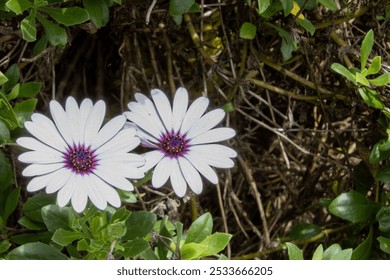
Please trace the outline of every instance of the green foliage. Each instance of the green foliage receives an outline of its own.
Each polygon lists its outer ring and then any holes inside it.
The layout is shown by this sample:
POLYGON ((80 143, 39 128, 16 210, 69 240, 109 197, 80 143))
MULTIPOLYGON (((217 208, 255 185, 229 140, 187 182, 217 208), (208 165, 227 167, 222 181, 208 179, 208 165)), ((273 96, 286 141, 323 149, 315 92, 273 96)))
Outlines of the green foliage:
POLYGON ((246 23, 243 23, 240 29, 240 38, 247 39, 254 39, 256 35, 257 30, 256 26, 249 22, 244 22, 246 23))
MULTIPOLYGON (((351 248, 343 250, 339 244, 334 244, 329 247, 324 251, 322 244, 320 244, 313 253, 312 260, 351 260, 353 252, 351 248)), ((302 250, 294 244, 289 242, 285 243, 288 251, 288 255, 290 260, 303 260, 304 258, 302 250)))
POLYGON ((169 7, 169 13, 176 24, 179 25, 182 23, 183 14, 188 13, 195 13, 200 11, 199 7, 197 3, 195 3, 195 0, 170 0, 169 7))

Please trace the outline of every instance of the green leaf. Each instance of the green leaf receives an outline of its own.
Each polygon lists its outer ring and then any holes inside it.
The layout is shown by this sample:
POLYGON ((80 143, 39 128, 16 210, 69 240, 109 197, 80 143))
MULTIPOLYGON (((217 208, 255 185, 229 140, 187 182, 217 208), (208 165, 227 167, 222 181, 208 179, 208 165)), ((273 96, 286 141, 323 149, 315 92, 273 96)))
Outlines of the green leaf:
POLYGON ((349 221, 353 223, 365 222, 371 219, 378 209, 378 205, 361 194, 354 191, 352 191, 347 193, 343 193, 334 199, 329 206, 330 213, 342 219, 349 221))
POLYGON ((380 249, 384 252, 388 254, 390 254, 390 238, 382 237, 384 236, 380 236, 376 239, 379 241, 380 245, 380 249))
POLYGON ((46 225, 49 231, 54 233, 57 229, 71 230, 71 225, 73 218, 74 220, 74 215, 70 207, 60 207, 57 205, 47 205, 42 208, 41 213, 43 221, 46 225))
POLYGON ((89 16, 88 12, 84 9, 79 7, 73 7, 57 9, 49 7, 41 7, 40 10, 41 10, 48 14, 59 23, 60 23, 66 26, 70 26, 80 24, 88 20, 89 20, 89 16))
POLYGON ((30 243, 22 245, 13 250, 7 254, 6 259, 11 260, 67 260, 67 257, 55 248, 43 243, 39 242, 33 242, 35 243, 30 243))
POLYGON ((262 1, 257 1, 258 3, 258 13, 261 14, 267 10, 271 3, 271 1, 269 0, 260 0, 262 1))
POLYGON ((190 260, 199 259, 203 252, 207 249, 207 245, 203 244, 196 243, 190 242, 192 243, 187 243, 182 246, 181 251, 181 256, 183 260, 190 260))
POLYGON ((383 109, 385 106, 383 102, 380 97, 376 91, 365 87, 361 88, 358 88, 358 91, 361 97, 368 106, 379 109, 383 109))
POLYGON ((7 79, 6 75, 4 75, 0 70, 0 85, 2 85, 8 81, 8 77, 7 79))
POLYGON ((293 2, 295 1, 291 0, 284 0, 286 1, 281 1, 283 8, 283 12, 285 17, 286 17, 290 14, 293 7, 293 2))
POLYGON ((335 72, 345 77, 346 78, 350 81, 354 83, 356 83, 355 75, 350 72, 347 68, 342 65, 338 63, 334 63, 331 65, 331 69, 335 72))
POLYGON ((343 251, 342 250, 341 246, 338 244, 333 244, 325 250, 323 256, 323 260, 329 260, 335 255, 336 255, 343 251))
POLYGON ((368 81, 372 84, 378 86, 384 86, 388 84, 390 84, 390 72, 387 72, 374 79, 369 79, 368 81))
POLYGON ((383 206, 378 212, 376 216, 376 220, 378 221, 379 225, 379 230, 385 233, 390 233, 390 206, 383 206))
POLYGON ((295 244, 288 242, 285 243, 288 251, 289 259, 292 260, 303 260, 303 254, 302 250, 298 248, 295 244))
POLYGON ((6 4, 7 7, 16 14, 18 15, 23 13, 26 10, 33 7, 33 5, 30 1, 26 0, 9 0, 6 4))
POLYGON ((368 58, 373 46, 374 42, 374 34, 372 30, 369 30, 366 35, 362 42, 360 50, 361 58, 361 70, 363 71, 364 67, 365 68, 367 61, 368 58))
POLYGON ((244 22, 241 27, 240 30, 240 38, 247 39, 254 39, 256 35, 257 30, 256 26, 249 22, 244 22))
POLYGON ((150 246, 148 242, 146 240, 142 239, 134 239, 136 240, 131 240, 121 245, 124 247, 123 255, 126 259, 127 258, 135 257, 142 253, 146 250, 150 248, 150 246))
POLYGON ((140 238, 143 238, 152 231, 157 220, 157 216, 153 213, 145 211, 139 211, 131 214, 129 218, 127 219, 125 224, 128 229, 124 237, 124 239, 128 240, 132 240, 140 238))
POLYGON ((36 96, 37 92, 38 94, 41 89, 42 85, 42 83, 38 82, 29 82, 21 84, 19 92, 19 98, 30 98, 36 96))
POLYGON ((354 251, 350 248, 341 251, 331 256, 330 260, 351 260, 351 257, 353 252, 354 251))
MULTIPOLYGON (((13 183, 13 169, 11 164, 9 160, 3 152, 4 151, 0 150, 0 179, 1 177, 0 186, 0 191, 7 188, 9 186, 13 183)), ((1 197, 0 200, 1 202, 1 197)))
POLYGON ((291 34, 285 30, 277 26, 270 23, 266 23, 266 25, 271 27, 277 31, 279 36, 282 40, 281 46, 281 50, 283 58, 283 60, 287 61, 288 60, 292 57, 292 52, 296 50, 297 48, 297 44, 291 34))
POLYGON ((363 74, 359 72, 358 72, 355 74, 355 78, 356 82, 368 87, 370 84, 369 82, 363 74))
POLYGON ((35 242, 40 241, 44 243, 48 243, 51 241, 52 233, 50 233, 46 231, 40 231, 42 232, 37 232, 29 233, 14 235, 11 238, 12 242, 13 242, 17 244, 23 244, 35 242))
POLYGON ((187 235, 187 239, 186 237, 185 243, 200 243, 208 236, 212 233, 213 223, 211 214, 207 212, 196 219, 192 224, 188 230, 187 235))
POLYGON ((380 168, 375 175, 375 178, 380 181, 386 183, 390 183, 390 165, 385 165, 381 167, 380 168))
POLYGON ((313 36, 316 30, 314 25, 308 20, 306 19, 296 18, 295 21, 307 31, 312 36, 313 36))
POLYGON ((2 214, 3 223, 6 224, 6 222, 9 216, 14 212, 17 207, 19 200, 20 192, 20 188, 15 188, 11 190, 6 199, 3 215, 2 214))
POLYGON ((12 64, 7 70, 5 73, 5 77, 6 76, 8 80, 3 86, 4 93, 8 93, 18 82, 20 77, 20 72, 17 64, 12 64))
POLYGON ((62 246, 66 246, 76 240, 84 237, 84 234, 80 232, 72 231, 68 231, 61 228, 57 230, 56 230, 53 235, 52 237, 52 241, 62 246))
POLYGON ((65 46, 68 40, 68 38, 65 30, 57 24, 51 22, 39 14, 37 14, 37 18, 42 24, 46 32, 46 35, 49 42, 52 46, 65 46))
POLYGON ((376 74, 380 71, 381 67, 381 56, 377 56, 375 57, 374 57, 370 65, 370 66, 367 71, 366 76, 374 74, 376 74))
POLYGON ((22 36, 25 41, 30 42, 36 41, 37 30, 36 29, 36 24, 35 20, 36 14, 36 10, 33 9, 28 16, 21 21, 21 26, 22 36))
POLYGON ((8 142, 10 139, 10 132, 8 128, 5 123, 1 120, 0 121, 0 144, 8 142))
POLYGON ((351 258, 353 260, 368 260, 371 254, 373 238, 373 231, 374 230, 370 229, 369 233, 366 239, 356 247, 353 251, 351 258))
POLYGON ((314 236, 320 233, 321 232, 321 228, 316 225, 312 224, 299 224, 295 226, 294 226, 289 235, 291 239, 296 240, 305 240, 309 239, 314 236))
POLYGON ((35 44, 33 48, 33 55, 35 56, 39 54, 44 51, 47 47, 48 42, 47 37, 45 34, 43 37, 38 40, 35 44))
POLYGON ((30 230, 35 230, 35 231, 39 230, 43 230, 47 228, 46 227, 44 223, 33 221, 26 217, 26 216, 22 216, 18 221, 19 224, 26 228, 30 230))
POLYGON ((41 210, 44 206, 55 203, 55 197, 43 193, 39 193, 31 197, 24 203, 23 208, 23 212, 26 217, 33 221, 42 223, 44 222, 41 214, 41 210))
POLYGON ((8 240, 4 240, 0 242, 0 254, 2 254, 6 252, 11 246, 11 244, 8 240))
POLYGON ((181 16, 185 13, 188 13, 194 4, 195 4, 195 0, 171 0, 169 4, 169 12, 171 16, 181 16))
POLYGON ((383 139, 381 140, 373 146, 373 147, 370 154, 369 161, 372 164, 376 164, 383 160, 388 159, 386 158, 390 157, 390 149, 388 150, 384 150, 380 147, 389 143, 387 139, 383 139))
POLYGON ((323 252, 324 252, 322 244, 320 244, 316 249, 314 253, 313 254, 312 260, 322 260, 323 258, 323 252))
POLYGON ((339 10, 338 9, 337 4, 332 0, 319 0, 319 3, 326 7, 327 8, 333 11, 339 10))
POLYGON ((202 257, 211 256, 216 254, 225 249, 233 235, 225 233, 217 232, 213 234, 206 237, 200 244, 205 245, 206 249, 201 253, 200 257, 202 257))
POLYGON ((7 100, 9 101, 14 99, 18 97, 20 88, 20 84, 19 83, 17 84, 13 87, 11 91, 7 96, 7 100))
POLYGON ((15 129, 19 126, 18 120, 16 114, 13 109, 6 96, 0 91, 0 120, 4 122, 9 130, 11 130, 11 131, 15 129))
POLYGON ((34 98, 35 99, 30 99, 19 102, 15 105, 14 110, 16 114, 18 121, 21 127, 23 127, 24 122, 30 120, 30 118, 33 112, 34 111, 38 100, 34 98))
POLYGON ((109 19, 109 8, 106 1, 102 0, 83 0, 83 3, 84 7, 87 11, 91 20, 95 25, 98 28, 104 26, 108 23, 109 19))

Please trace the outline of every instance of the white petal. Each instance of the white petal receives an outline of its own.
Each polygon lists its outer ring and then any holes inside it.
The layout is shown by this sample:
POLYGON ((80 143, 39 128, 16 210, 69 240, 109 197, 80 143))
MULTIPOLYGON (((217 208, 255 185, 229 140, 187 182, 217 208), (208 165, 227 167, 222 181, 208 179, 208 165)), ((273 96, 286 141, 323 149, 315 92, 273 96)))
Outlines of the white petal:
POLYGON ((99 155, 98 158, 103 158, 105 157, 104 153, 112 154, 117 153, 126 153, 132 150, 140 144, 140 139, 136 137, 134 137, 135 131, 131 129, 127 129, 121 131, 116 135, 110 141, 99 147, 96 151, 96 155, 99 155))
POLYGON ((59 150, 54 149, 39 141, 34 138, 30 137, 20 137, 22 138, 18 138, 16 142, 21 146, 28 149, 36 151, 45 152, 56 152, 59 150))
POLYGON ((153 187, 158 188, 162 187, 166 182, 170 176, 173 163, 175 160, 168 157, 164 157, 161 161, 158 162, 153 172, 152 181, 152 183, 153 187))
POLYGON ((146 153, 142 155, 144 157, 145 161, 145 165, 140 168, 143 172, 146 172, 155 166, 165 155, 161 152, 159 150, 155 150, 146 153))
POLYGON ((78 112, 79 120, 78 119, 76 125, 77 130, 78 142, 76 143, 80 144, 84 143, 84 132, 88 117, 92 109, 94 108, 92 100, 85 98, 80 105, 80 108, 78 112))
POLYGON ((163 133, 150 118, 146 118, 144 115, 134 112, 124 112, 124 114, 127 118, 130 121, 134 123, 138 126, 143 130, 152 135, 154 138, 159 139, 163 133))
POLYGON ((153 99, 154 103, 167 131, 170 132, 172 129, 172 111, 170 103, 168 98, 167 97, 161 90, 157 89, 153 89, 151 92, 151 95, 153 99))
POLYGON ((51 101, 50 102, 50 111, 57 128, 62 136, 64 138, 68 145, 73 145, 72 133, 71 129, 69 125, 69 120, 66 113, 62 107, 57 101, 53 100, 51 101))
POLYGON ((179 131, 185 116, 187 110, 188 104, 188 94, 186 89, 181 87, 177 89, 174 99, 173 104, 173 128, 174 132, 178 132, 179 131))
POLYGON ((182 157, 178 158, 178 159, 181 171, 186 181, 195 194, 199 194, 201 193, 203 186, 202 180, 200 175, 199 173, 186 158, 182 157))
POLYGON ((189 152, 195 155, 200 158, 209 165, 220 168, 230 168, 234 166, 234 162, 229 158, 237 156, 237 153, 232 149, 222 145, 212 144, 208 145, 200 145, 191 147, 189 152))
POLYGON ((93 173, 102 179, 110 185, 111 185, 117 188, 127 191, 131 191, 134 189, 133 186, 130 181, 125 178, 124 174, 111 170, 101 168, 97 168, 97 169, 93 171, 93 173))
POLYGON ((39 151, 32 151, 26 152, 22 154, 18 157, 18 160, 25 163, 31 163, 44 164, 57 163, 64 162, 64 159, 63 154, 55 150, 51 151, 47 151, 43 152, 39 151))
POLYGON ((189 154, 185 154, 184 157, 187 158, 194 167, 208 180, 212 183, 215 184, 219 183, 218 182, 218 178, 217 175, 213 169, 206 163, 195 155, 195 156, 191 153, 187 153, 189 154))
POLYGON ((66 143, 60 135, 53 122, 45 116, 38 113, 36 113, 31 116, 32 122, 28 121, 24 123, 27 130, 35 137, 42 142, 60 151, 65 151, 68 145, 66 143))
POLYGON ((93 204, 98 208, 98 209, 103 210, 107 207, 107 201, 104 196, 104 192, 100 189, 103 188, 99 186, 102 185, 98 182, 97 184, 94 180, 90 180, 93 175, 95 178, 95 175, 91 174, 88 176, 88 180, 85 180, 84 182, 87 188, 88 196, 93 204))
POLYGON ((194 124, 188 132, 187 134, 187 138, 190 139, 202 134, 214 127, 219 123, 221 122, 225 115, 225 112, 221 109, 216 109, 214 110, 209 112, 202 117, 196 122, 194 124))
POLYGON ((235 130, 230 128, 224 127, 220 127, 222 128, 218 128, 212 129, 191 139, 189 142, 191 145, 200 144, 213 143, 227 140, 235 136, 236 134, 235 130))
POLYGON ((173 189, 177 196, 182 197, 184 196, 186 192, 187 184, 180 169, 178 161, 175 158, 173 161, 172 168, 171 172, 170 179, 173 189))
POLYGON ((57 192, 59 190, 64 186, 69 179, 72 173, 73 172, 69 169, 63 168, 51 173, 52 176, 50 180, 48 181, 46 189, 46 192, 50 194, 51 193, 57 192))
POLYGON ((46 175, 45 175, 33 178, 28 184, 27 187, 27 191, 32 192, 34 192, 42 189, 46 187, 48 182, 51 178, 52 177, 51 175, 53 174, 48 174, 46 175))
POLYGON ((193 125, 195 122, 199 120, 206 110, 208 106, 209 102, 208 98, 204 97, 199 97, 192 103, 187 112, 182 123, 182 125, 180 131, 181 134, 185 134, 193 125))
POLYGON ((89 114, 85 125, 84 136, 84 144, 87 145, 91 144, 96 138, 98 132, 102 125, 104 119, 106 108, 105 102, 101 100, 97 102, 96 102, 89 114))
POLYGON ((128 128, 137 130, 136 131, 136 136, 138 136, 141 140, 141 144, 146 143, 148 143, 147 146, 150 145, 155 145, 153 143, 159 143, 159 140, 154 137, 149 133, 145 131, 135 124, 130 122, 127 122, 124 127, 126 129, 128 128), (150 143, 151 141, 152 143, 150 143))
POLYGON ((72 205, 76 212, 80 213, 85 209, 88 199, 88 195, 87 191, 88 189, 86 185, 85 184, 85 180, 87 180, 86 176, 78 175, 76 175, 75 180, 76 187, 74 190, 71 200, 72 205))
POLYGON ((32 164, 28 166, 23 170, 22 175, 27 177, 41 175, 45 174, 50 173, 61 168, 64 168, 64 164, 62 163, 57 163, 53 164, 43 164, 45 165, 37 164, 32 164))
POLYGON ((116 135, 120 129, 122 129, 126 121, 126 117, 122 115, 114 118, 107 122, 98 133, 95 140, 94 138, 92 141, 91 149, 95 149, 99 147, 108 141, 116 135))
MULTIPOLYGON (((80 134, 80 126, 82 121, 80 115, 80 111, 77 103, 75 99, 71 96, 69 97, 68 97, 66 101, 65 108, 66 114, 69 121, 68 126, 71 132, 72 140, 73 138, 73 143, 78 144, 82 143, 82 134, 80 134)), ((82 129, 84 130, 84 126, 82 129)))
POLYGON ((107 157, 100 159, 99 160, 99 164, 107 166, 118 164, 126 165, 135 167, 139 167, 144 165, 145 163, 145 159, 140 155, 128 153, 126 154, 121 153, 113 154, 105 153, 107 154, 103 154, 107 157))
POLYGON ((60 207, 64 207, 70 200, 73 194, 76 187, 76 181, 75 179, 77 175, 75 173, 71 173, 71 176, 70 176, 68 181, 65 184, 59 191, 57 197, 57 202, 60 207))
POLYGON ((90 178, 91 180, 91 185, 98 188, 98 190, 107 201, 109 203, 113 206, 116 207, 120 207, 121 203, 121 202, 120 198, 118 194, 114 189, 101 179, 98 177, 91 174, 90 178))

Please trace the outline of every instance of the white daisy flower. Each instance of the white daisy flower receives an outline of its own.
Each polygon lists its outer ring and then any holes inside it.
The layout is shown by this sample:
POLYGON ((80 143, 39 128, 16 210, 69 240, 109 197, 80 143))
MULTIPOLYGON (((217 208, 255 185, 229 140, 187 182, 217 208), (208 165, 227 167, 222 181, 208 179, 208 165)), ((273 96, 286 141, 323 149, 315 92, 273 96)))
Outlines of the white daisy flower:
POLYGON ((234 166, 232 159, 238 154, 231 148, 215 143, 232 138, 236 134, 233 129, 224 127, 214 128, 225 117, 225 112, 221 109, 216 109, 204 114, 210 101, 204 97, 198 97, 188 108, 188 94, 186 89, 180 87, 175 94, 172 108, 167 97, 161 90, 155 89, 151 91, 152 100, 140 93, 135 94, 136 101, 128 104, 129 111, 124 113, 128 119, 137 130, 137 134, 141 139, 143 145, 155 149, 144 154, 146 162, 142 168, 145 172, 155 166, 152 178, 152 185, 156 188, 162 187, 169 179, 176 194, 181 197, 185 195, 188 184, 194 193, 198 194, 202 191, 203 185, 200 174, 213 184, 217 184, 218 178, 216 173, 211 166, 219 168, 230 168, 234 166))
POLYGON ((27 190, 33 192, 46 188, 47 193, 57 193, 57 202, 60 207, 65 206, 70 200, 73 207, 77 212, 81 212, 85 209, 88 199, 99 209, 104 210, 108 203, 115 207, 119 207, 121 203, 120 197, 113 187, 130 192, 134 189, 132 184, 127 178, 139 179, 144 177, 144 173, 139 167, 143 165, 145 161, 142 156, 128 153, 140 144, 140 139, 136 137, 134 129, 122 129, 127 119, 122 115, 116 117, 109 121, 101 128, 105 114, 106 106, 103 101, 98 101, 94 105, 90 99, 84 99, 79 108, 74 98, 70 96, 66 102, 65 111, 57 101, 50 101, 50 111, 54 121, 39 113, 34 113, 31 117, 31 121, 25 122, 25 128, 35 137, 20 137, 16 142, 22 147, 32 150, 21 154, 18 159, 23 162, 31 164, 23 170, 22 175, 29 177, 35 177, 27 184, 27 190))

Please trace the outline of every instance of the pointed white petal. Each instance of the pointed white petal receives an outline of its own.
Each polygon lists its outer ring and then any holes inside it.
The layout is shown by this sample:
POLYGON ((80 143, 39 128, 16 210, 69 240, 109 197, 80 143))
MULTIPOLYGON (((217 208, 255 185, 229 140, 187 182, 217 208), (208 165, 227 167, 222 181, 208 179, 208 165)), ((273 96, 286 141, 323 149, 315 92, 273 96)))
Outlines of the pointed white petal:
POLYGON ((35 113, 31 116, 32 122, 28 121, 24 123, 27 130, 35 137, 42 142, 60 151, 65 151, 68 145, 66 143, 60 135, 54 124, 50 119, 43 115, 38 113, 35 113))
POLYGON ((140 168, 143 172, 146 172, 155 166, 159 161, 163 159, 165 155, 160 151, 159 150, 155 150, 146 153, 142 155, 144 157, 145 161, 145 165, 140 168))
POLYGON ((96 176, 92 174, 88 175, 88 180, 85 180, 84 182, 87 189, 88 195, 91 201, 98 209, 103 210, 107 207, 107 201, 104 196, 104 193, 100 190, 99 183, 95 184, 93 180, 91 180, 91 176, 96 176))
POLYGON ((124 112, 124 114, 127 118, 130 121, 134 123, 147 133, 151 134, 154 138, 159 139, 163 133, 150 118, 146 118, 144 115, 134 112, 124 112))
POLYGON ((170 176, 172 167, 174 160, 167 157, 165 157, 160 161, 158 162, 153 172, 152 181, 152 183, 153 187, 158 188, 162 187, 166 182, 170 176))
POLYGON ((172 111, 171 106, 169 100, 165 94, 161 90, 157 89, 153 89, 151 92, 151 95, 158 113, 162 120, 167 131, 170 132, 172 129, 172 111))
POLYGON ((68 145, 73 145, 72 133, 71 129, 69 125, 69 120, 66 113, 62 107, 57 101, 53 100, 51 101, 50 102, 50 111, 57 128, 62 136, 64 138, 68 145))
POLYGON ((77 103, 75 99, 71 96, 69 97, 68 97, 66 101, 65 108, 66 114, 69 121, 68 126, 71 132, 71 136, 73 140, 73 143, 78 144, 81 142, 81 138, 82 136, 80 133, 80 122, 82 121, 80 117, 80 111, 77 103))
POLYGON ((99 164, 106 166, 114 165, 118 164, 130 166, 135 167, 139 167, 144 165, 145 163, 145 159, 140 155, 128 153, 126 154, 121 153, 111 154, 105 153, 107 154, 103 154, 107 157, 100 159, 99 160, 99 164))
POLYGON ((69 179, 72 173, 73 172, 69 169, 63 168, 61 169, 60 169, 51 173, 52 176, 50 180, 48 181, 46 189, 46 192, 50 194, 51 193, 57 192, 59 190, 64 186, 69 179))
POLYGON ((27 191, 32 192, 34 192, 42 189, 46 187, 48 183, 52 176, 51 175, 53 174, 46 174, 48 175, 38 176, 40 177, 35 177, 28 183, 27 187, 27 191))
POLYGON ((58 152, 58 150, 54 149, 47 145, 39 141, 34 138, 30 137, 20 137, 22 138, 18 138, 16 142, 21 146, 27 149, 43 152, 58 152))
POLYGON ((88 199, 88 195, 87 191, 88 189, 86 185, 85 186, 85 181, 84 176, 80 175, 76 175, 75 179, 75 183, 76 187, 71 198, 72 207, 74 208, 76 212, 80 213, 85 209, 88 199))
POLYGON ((208 131, 193 138, 189 141, 190 145, 213 143, 227 140, 235 136, 236 134, 235 130, 230 128, 224 127, 220 127, 222 128, 218 128, 212 129, 208 131))
POLYGON ((99 168, 97 168, 97 169, 93 171, 93 173, 102 179, 110 185, 111 185, 117 188, 127 191, 131 191, 133 190, 133 186, 130 181, 126 179, 122 173, 107 169, 99 168))
POLYGON ((190 153, 184 155, 185 159, 186 157, 194 167, 208 180, 212 183, 215 184, 219 183, 218 182, 218 178, 217 175, 213 169, 206 163, 197 156, 190 152, 190 153))
POLYGON ((126 121, 126 117, 122 115, 114 118, 107 122, 98 133, 95 139, 92 140, 91 147, 93 149, 95 149, 99 147, 108 141, 112 138, 118 133, 120 129, 122 129, 126 121))
POLYGON ((44 152, 38 151, 32 151, 26 152, 22 154, 18 157, 18 160, 25 163, 31 163, 44 164, 57 163, 64 162, 64 159, 63 154, 57 151, 53 150, 54 151, 48 151, 44 152))
POLYGON ((190 148, 190 152, 200 158, 209 165, 220 168, 230 168, 234 166, 234 162, 229 157, 236 157, 237 153, 232 149, 228 147, 222 145, 214 144, 210 144, 208 145, 200 145, 194 146, 190 148))
POLYGON ((80 105, 80 108, 77 114, 77 115, 79 119, 77 120, 76 118, 76 124, 75 122, 76 128, 77 144, 81 144, 84 143, 84 133, 86 126, 88 117, 92 109, 94 108, 92 100, 85 98, 80 105))
POLYGON ((70 176, 68 181, 65 184, 59 191, 57 197, 57 202, 60 207, 64 207, 70 200, 73 194, 76 187, 79 187, 74 183, 76 183, 75 178, 77 176, 75 173, 71 173, 71 176, 70 176))
MULTIPOLYGON (((159 140, 154 137, 149 133, 145 131, 135 124, 130 122, 126 122, 124 129, 134 129, 136 132, 136 136, 140 138, 141 140, 141 144, 146 143, 150 143, 151 146, 152 144, 153 143, 159 143, 159 140), (153 142, 151 143, 149 142, 153 142)), ((124 114, 125 116, 125 113, 124 114)))
POLYGON ((214 110, 209 112, 202 117, 196 122, 194 124, 188 132, 187 134, 187 138, 190 139, 202 134, 214 127, 219 123, 221 122, 225 115, 225 112, 221 109, 216 109, 214 110))
POLYGON ((116 207, 120 207, 121 203, 120 198, 118 194, 114 189, 101 179, 94 175, 92 173, 90 177, 91 181, 91 185, 98 188, 98 190, 107 201, 109 203, 113 206, 116 207))
POLYGON ((199 194, 201 193, 203 186, 202 180, 200 175, 199 173, 186 158, 182 157, 178 158, 180 169, 186 181, 194 193, 199 194))
POLYGON ((52 164, 42 164, 44 165, 38 164, 32 164, 28 166, 23 170, 22 175, 28 177, 46 174, 49 173, 50 173, 61 168, 64 168, 64 164, 62 163, 56 163, 52 164))
POLYGON ((177 196, 182 197, 184 196, 186 192, 187 184, 180 169, 178 161, 175 158, 173 161, 172 168, 171 172, 170 179, 173 189, 177 196))
POLYGON ((102 125, 104 119, 106 108, 105 102, 101 100, 97 101, 99 102, 96 102, 89 114, 85 125, 84 134, 84 139, 83 143, 88 146, 89 145, 96 139, 97 135, 98 132, 102 125))
POLYGON ((177 89, 174 99, 173 104, 173 128, 174 132, 178 132, 179 131, 185 116, 187 110, 188 104, 188 94, 186 89, 181 87, 177 89))
POLYGON ((125 129, 127 130, 122 130, 116 135, 108 142, 101 146, 97 149, 95 154, 98 155, 98 158, 104 158, 107 156, 103 154, 105 153, 111 154, 118 153, 126 153, 132 150, 140 144, 140 140, 138 137, 134 137, 135 131, 131 129, 125 129))
POLYGON ((183 121, 182 124, 180 131, 181 134, 185 134, 194 124, 195 122, 199 120, 206 110, 208 106, 209 102, 208 98, 204 97, 199 97, 194 101, 188 109, 183 121))

